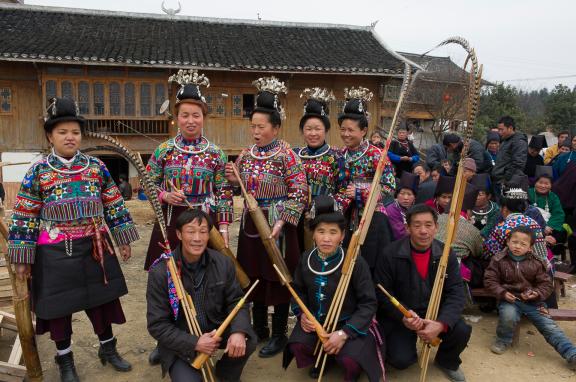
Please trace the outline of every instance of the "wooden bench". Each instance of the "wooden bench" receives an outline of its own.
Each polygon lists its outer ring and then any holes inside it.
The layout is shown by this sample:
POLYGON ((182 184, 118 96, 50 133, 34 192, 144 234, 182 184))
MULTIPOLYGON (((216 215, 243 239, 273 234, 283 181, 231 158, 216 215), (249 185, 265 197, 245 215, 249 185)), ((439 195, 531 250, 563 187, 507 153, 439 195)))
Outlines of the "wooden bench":
POLYGON ((565 283, 571 279, 572 275, 567 273, 556 271, 554 277, 554 285, 556 293, 557 299, 561 296, 561 297, 565 297, 566 295, 565 283))

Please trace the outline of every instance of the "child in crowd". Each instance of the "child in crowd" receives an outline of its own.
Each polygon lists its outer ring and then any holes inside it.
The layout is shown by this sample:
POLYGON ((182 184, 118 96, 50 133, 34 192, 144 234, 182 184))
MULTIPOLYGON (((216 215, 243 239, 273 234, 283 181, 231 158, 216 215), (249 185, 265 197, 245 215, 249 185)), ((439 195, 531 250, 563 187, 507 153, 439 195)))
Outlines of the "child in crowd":
POLYGON ((550 318, 544 300, 551 294, 553 287, 550 277, 546 270, 546 265, 532 254, 531 248, 535 241, 535 234, 529 227, 517 226, 511 232, 507 240, 507 247, 492 259, 489 266, 485 272, 484 284, 486 289, 499 299, 499 319, 496 334, 496 339, 491 348, 492 353, 503 354, 511 345, 515 328, 524 314, 536 327, 550 345, 567 361, 570 368, 576 371, 576 348, 555 321, 550 318))

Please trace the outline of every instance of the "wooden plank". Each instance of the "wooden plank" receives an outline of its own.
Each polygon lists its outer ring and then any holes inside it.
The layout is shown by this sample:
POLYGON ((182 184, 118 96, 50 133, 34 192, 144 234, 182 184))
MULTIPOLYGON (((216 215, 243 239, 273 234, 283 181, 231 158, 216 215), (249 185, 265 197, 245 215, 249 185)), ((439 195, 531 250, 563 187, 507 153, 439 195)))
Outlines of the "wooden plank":
POLYGON ((576 310, 570 309, 549 309, 549 314, 552 319, 556 321, 576 321, 576 310))
POLYGON ((556 280, 564 282, 568 281, 574 276, 572 275, 567 273, 556 271, 554 274, 554 278, 555 282, 556 280))
POLYGON ((22 349, 20 339, 18 334, 15 339, 13 347, 9 357, 8 363, 12 364, 19 365, 22 357, 22 349))
POLYGON ((471 293, 473 297, 490 297, 494 298, 494 296, 488 292, 485 288, 476 288, 471 290, 471 293))
POLYGON ((0 380, 5 381, 9 381, 13 380, 20 381, 26 376, 26 368, 21 365, 16 365, 8 363, 9 362, 0 361, 0 380), (3 377, 19 377, 20 379, 6 379, 3 377))

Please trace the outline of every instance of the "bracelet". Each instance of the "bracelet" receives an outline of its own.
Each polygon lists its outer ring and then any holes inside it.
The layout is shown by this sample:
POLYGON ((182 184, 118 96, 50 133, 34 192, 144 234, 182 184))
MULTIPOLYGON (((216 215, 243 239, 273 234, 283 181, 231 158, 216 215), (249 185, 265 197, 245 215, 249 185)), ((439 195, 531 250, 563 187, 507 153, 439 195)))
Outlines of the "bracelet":
POLYGON ((228 230, 226 229, 219 229, 219 232, 222 233, 228 233, 228 230))

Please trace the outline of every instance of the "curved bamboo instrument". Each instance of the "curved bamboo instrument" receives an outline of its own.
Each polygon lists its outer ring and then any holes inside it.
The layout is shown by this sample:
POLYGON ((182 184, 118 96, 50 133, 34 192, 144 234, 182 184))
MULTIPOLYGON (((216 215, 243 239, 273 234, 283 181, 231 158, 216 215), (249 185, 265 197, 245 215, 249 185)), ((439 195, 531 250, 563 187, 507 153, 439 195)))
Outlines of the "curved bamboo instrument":
MULTIPOLYGON (((224 240, 222 236, 215 226, 213 226, 209 234, 209 243, 212 248, 218 251, 231 259, 235 267, 236 277, 243 290, 250 285, 250 280, 249 278, 234 255, 231 251, 226 245, 224 240)), ((174 184, 170 179, 168 182, 172 189, 179 192, 180 190, 174 184)), ((194 209, 195 208, 188 200, 184 200, 190 209, 194 209)))
MULTIPOLYGON (((461 46, 468 54, 464 66, 465 71, 469 61, 471 64, 471 68, 468 81, 467 114, 467 124, 464 139, 464 143, 457 172, 455 185, 449 212, 448 225, 446 232, 446 238, 444 242, 444 249, 439 264, 426 315, 426 319, 432 320, 436 320, 438 315, 450 251, 450 248, 457 230, 457 226, 465 192, 466 182, 463 176, 463 162, 467 155, 474 126, 479 107, 479 102, 481 86, 482 66, 478 64, 477 57, 475 51, 465 39, 460 37, 451 37, 440 43, 437 47, 449 44, 456 44, 461 46)), ((426 377, 431 348, 429 345, 424 344, 420 356, 420 365, 422 369, 419 381, 424 382, 426 377)))
POLYGON ((328 335, 327 334, 322 325, 317 321, 315 317, 306 306, 296 292, 288 282, 277 266, 274 263, 273 266, 279 276, 282 280, 296 302, 299 306, 302 311, 306 316, 310 322, 312 322, 315 328, 316 333, 318 334, 319 339, 323 344, 326 340, 325 336, 328 335))
MULTIPOLYGON (((357 257, 359 253, 360 247, 364 242, 379 198, 381 193, 381 188, 380 181, 388 158, 387 153, 392 140, 395 129, 399 126, 405 107, 405 102, 411 89, 416 77, 421 71, 416 72, 413 79, 412 69, 407 62, 405 66, 402 86, 395 112, 385 144, 385 146, 381 151, 381 155, 372 182, 367 200, 357 229, 353 234, 347 250, 346 257, 342 269, 342 274, 324 323, 324 327, 329 333, 334 331, 338 324, 343 305, 357 257)), ((315 366, 317 368, 322 361, 318 381, 321 381, 326 363, 327 356, 320 347, 315 366)))
MULTIPOLYGON (((245 303, 247 298, 252 292, 259 282, 259 280, 255 280, 250 288, 245 295, 241 298, 216 331, 214 335, 216 337, 221 337, 224 333, 227 328, 238 313, 245 303)), ((200 369, 211 356, 205 353, 201 353, 197 355, 192 364, 193 368, 200 369)))
POLYGON ((247 192, 236 166, 233 162, 232 165, 233 171, 240 184, 242 194, 244 198, 250 214, 259 234, 271 262, 277 266, 286 277, 287 283, 292 282, 292 278, 280 250, 277 245, 275 240, 271 237, 271 230, 267 220, 253 195, 247 192))
MULTIPOLYGON (((13 291, 13 300, 14 310, 20 342, 22 349, 22 354, 26 368, 27 376, 27 380, 34 382, 39 382, 43 380, 42 368, 35 339, 35 332, 33 324, 30 306, 29 291, 27 280, 21 280, 15 276, 7 254, 5 254, 6 265, 9 275, 13 291)), ((4 209, 0 206, 0 235, 8 242, 8 228, 4 221, 4 209)))
MULTIPOLYGON (((164 215, 158 197, 155 185, 150 178, 139 155, 132 152, 114 138, 98 133, 88 132, 87 135, 96 138, 104 140, 116 147, 134 164, 139 173, 141 184, 146 194, 156 216, 164 241, 163 247, 167 257, 166 264, 171 277, 173 281, 177 296, 181 303, 186 320, 189 332, 200 338, 202 334, 201 329, 196 317, 196 311, 192 300, 186 291, 181 281, 175 261, 170 248, 164 215)), ((202 370, 204 380, 214 381, 214 377, 209 363, 202 370)))
MULTIPOLYGON (((377 286, 387 297, 392 304, 393 305, 402 313, 404 317, 408 318, 412 318, 414 317, 411 312, 407 309, 393 296, 380 284, 377 284, 377 286)), ((433 340, 429 343, 433 346, 437 346, 441 343, 441 339, 438 337, 433 340)))

